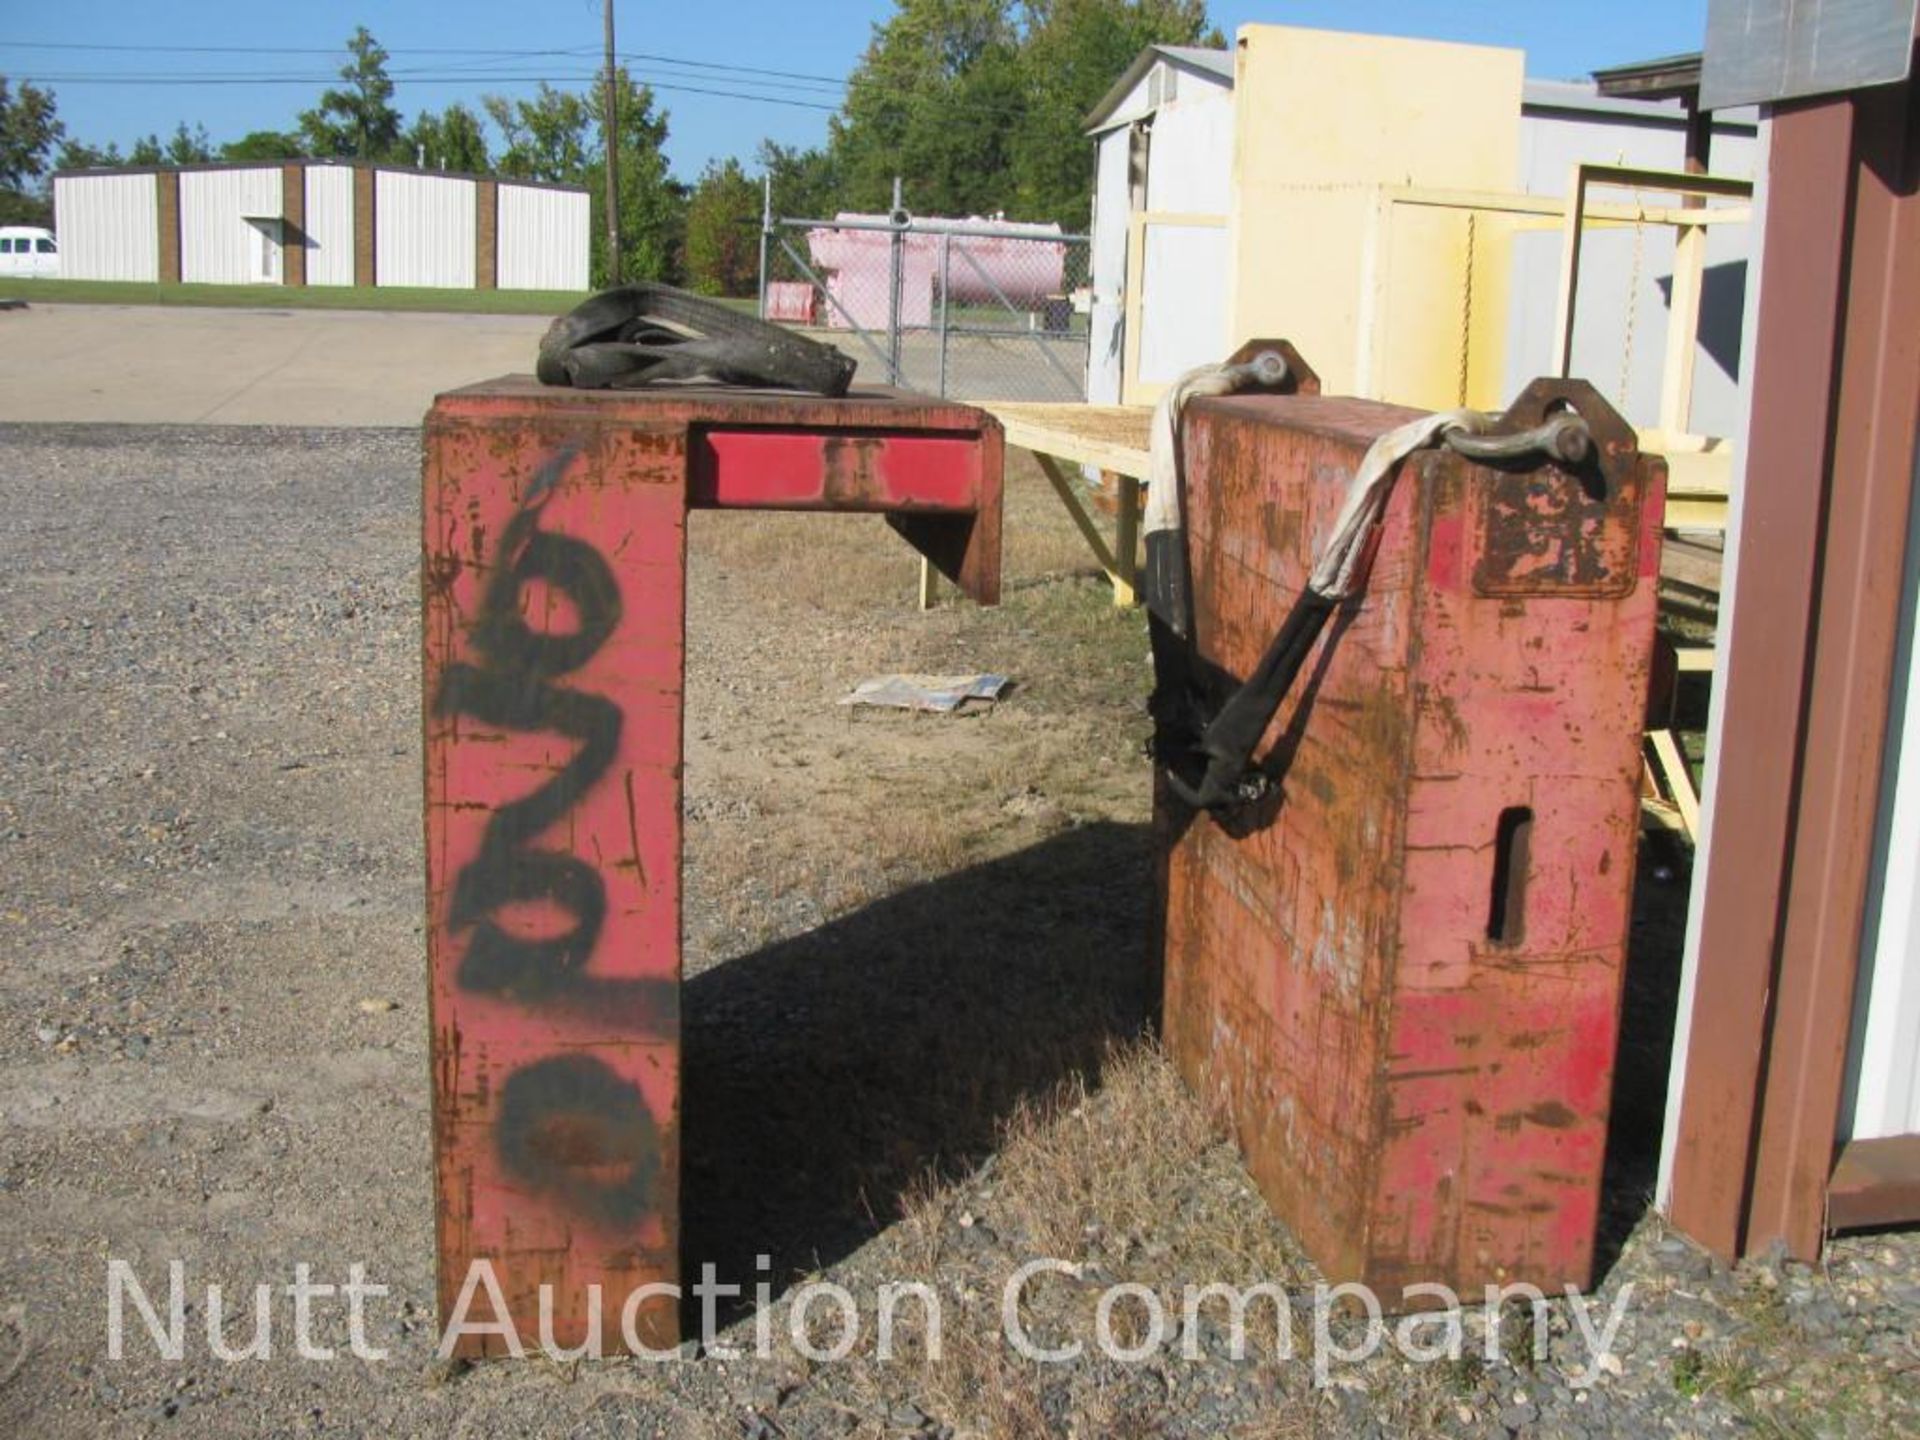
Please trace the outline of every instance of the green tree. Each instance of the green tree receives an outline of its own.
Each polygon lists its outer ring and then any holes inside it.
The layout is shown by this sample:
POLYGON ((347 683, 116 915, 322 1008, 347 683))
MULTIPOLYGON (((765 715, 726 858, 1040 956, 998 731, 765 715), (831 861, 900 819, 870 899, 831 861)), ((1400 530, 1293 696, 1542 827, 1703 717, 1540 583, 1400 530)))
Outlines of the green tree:
POLYGON ((921 213, 1007 213, 1014 219, 1053 220, 1078 231, 1089 223, 1093 158, 1081 127, 1085 115, 1145 45, 1223 43, 1208 21, 1204 0, 895 0, 894 15, 874 28, 872 41, 849 81, 846 104, 831 123, 829 146, 839 201, 851 208, 876 211, 888 205, 892 176, 905 176, 908 207, 921 213))
POLYGON ((853 208, 878 211, 887 208, 895 175, 909 178, 908 206, 925 214, 1001 211, 1011 204, 1009 143, 1014 121, 1024 106, 1012 0, 897 0, 896 14, 875 28, 869 46, 849 80, 845 105, 830 123, 830 147, 842 180, 842 199, 853 208))
POLYGON ((24 81, 15 90, 6 76, 0 76, 0 223, 47 224, 51 217, 51 204, 42 182, 50 155, 65 136, 64 126, 58 118, 54 92, 24 81))
POLYGON ((115 142, 109 142, 105 147, 98 147, 69 138, 62 141, 55 158, 54 169, 61 171, 71 171, 120 167, 128 163, 115 142))
POLYGON ((190 132, 185 121, 180 121, 164 148, 165 163, 172 165, 205 164, 215 159, 213 149, 205 126, 196 124, 190 132))
POLYGON ((609 275, 605 254, 603 156, 600 121, 606 87, 598 82, 587 95, 556 90, 543 83, 533 99, 512 100, 492 94, 482 102, 505 142, 496 167, 503 176, 585 185, 591 196, 592 273, 596 287, 635 280, 675 280, 682 247, 687 190, 669 175, 664 149, 669 130, 666 112, 655 112, 652 90, 635 84, 624 67, 615 70, 620 137, 619 155, 622 262, 620 276, 609 275))
POLYGON ((842 183, 833 155, 828 149, 788 147, 766 140, 759 147, 757 158, 760 169, 771 182, 774 215, 793 218, 827 218, 840 207, 842 183))
POLYGON ((483 108, 500 132, 505 146, 496 163, 501 176, 575 184, 586 182, 588 167, 596 153, 596 139, 588 133, 592 117, 585 100, 578 94, 554 89, 543 81, 533 99, 511 99, 493 94, 483 97, 483 108))
POLYGON ((402 116, 393 105, 394 85, 386 73, 387 53, 364 26, 359 26, 346 44, 351 57, 339 72, 346 87, 324 91, 317 106, 298 115, 299 128, 309 153, 317 157, 371 160, 399 159, 402 116))
POLYGON ((1084 118, 1141 50, 1152 44, 1223 44, 1220 34, 1209 25, 1204 0, 1023 0, 1024 20, 1020 61, 1024 104, 1014 119, 1011 144, 1014 191, 1012 207, 1026 217, 1057 221, 1070 230, 1083 230, 1091 223, 1092 155, 1082 129, 1084 118))
POLYGON ((220 147, 220 159, 231 162, 260 161, 276 161, 301 158, 307 154, 300 136, 296 133, 267 130, 257 130, 248 133, 238 140, 227 142, 220 147))
MULTIPOLYGON (((60 169, 104 168, 124 165, 147 166, 180 166, 209 163, 217 157, 204 125, 196 124, 190 129, 185 121, 180 121, 171 136, 164 141, 155 133, 138 138, 124 158, 115 143, 100 148, 73 141, 66 142, 61 149, 58 162, 60 169)), ((234 147, 227 146, 220 153, 221 158, 280 158, 278 153, 270 157, 236 157, 228 154, 234 147)))
POLYGON ((684 271, 688 287, 699 293, 726 296, 752 295, 758 276, 758 240, 761 193, 736 160, 709 163, 693 191, 686 211, 684 271))
POLYGON ((473 174, 490 174, 491 162, 481 120, 474 112, 456 101, 440 112, 421 111, 405 135, 404 148, 414 164, 427 168, 473 174))
MULTIPOLYGON (((649 87, 635 84, 625 67, 615 67, 615 84, 620 148, 618 155, 621 247, 621 275, 608 275, 605 253, 604 187, 596 180, 582 180, 593 188, 593 271, 603 285, 645 280, 679 281, 684 241, 689 188, 672 178, 664 149, 670 132, 668 113, 654 110, 654 95, 649 87)), ((596 176, 603 172, 603 150, 599 142, 607 86, 597 82, 587 102, 594 146, 588 169, 596 176)))

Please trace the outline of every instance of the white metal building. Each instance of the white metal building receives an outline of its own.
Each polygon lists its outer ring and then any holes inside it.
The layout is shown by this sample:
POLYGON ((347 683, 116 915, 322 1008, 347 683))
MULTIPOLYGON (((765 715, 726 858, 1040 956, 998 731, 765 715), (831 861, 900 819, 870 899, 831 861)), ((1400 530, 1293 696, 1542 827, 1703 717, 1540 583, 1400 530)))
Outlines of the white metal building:
POLYGON ((1228 228, 1232 188, 1234 61, 1230 51, 1155 45, 1142 51, 1087 119, 1096 147, 1088 390, 1090 404, 1119 404, 1126 356, 1126 270, 1130 245, 1142 248, 1144 273, 1154 277, 1154 304, 1136 316, 1139 373, 1170 379, 1191 366, 1221 357, 1228 327, 1228 228), (1163 217, 1151 229, 1135 224, 1135 216, 1163 217))
POLYGON ((354 281, 354 171, 351 167, 316 165, 305 167, 303 177, 306 224, 306 277, 308 285, 352 285, 354 281))
POLYGON ((180 224, 179 245, 180 280, 189 282, 230 284, 283 282, 282 254, 285 247, 282 170, 278 166, 183 171, 177 176, 180 224))
POLYGON ((290 162, 64 172, 54 176, 56 221, 66 278, 197 283, 585 290, 589 283, 589 201, 584 188, 388 167, 299 160, 290 162))
POLYGON ((376 270, 382 284, 468 288, 474 287, 477 226, 477 183, 467 178, 382 170, 376 173, 376 270))
POLYGON ((501 182, 497 192, 498 267, 496 281, 501 289, 584 289, 588 287, 588 252, 589 200, 585 190, 501 182))
MULTIPOLYGON (((1141 52, 1086 120, 1096 146, 1088 400, 1099 405, 1144 398, 1192 366, 1220 358, 1231 349, 1229 234, 1234 207, 1235 67, 1233 51, 1154 45, 1141 52), (1129 254, 1138 273, 1128 314, 1129 254)), ((1591 373, 1614 396, 1626 356, 1625 411, 1648 425, 1658 412, 1666 297, 1673 266, 1673 231, 1651 226, 1596 231, 1587 237, 1583 259, 1581 324, 1575 331, 1574 373, 1591 373)), ((1679 171, 1685 160, 1686 114, 1677 104, 1603 98, 1592 83, 1525 82, 1513 187, 1521 194, 1562 197, 1577 161, 1679 171)), ((1741 227, 1721 227, 1710 236, 1691 429, 1702 434, 1730 434, 1737 414, 1737 372, 1748 238, 1741 227)), ((1505 351, 1506 395, 1515 394, 1530 378, 1551 372, 1561 244, 1557 226, 1515 236, 1505 351)), ((1711 166, 1715 174, 1750 179, 1757 161, 1752 117, 1715 117, 1711 166)))
POLYGON ((152 282, 159 278, 157 188, 151 176, 143 174, 101 173, 76 186, 69 177, 55 176, 56 231, 61 244, 63 278, 97 278, 152 282))

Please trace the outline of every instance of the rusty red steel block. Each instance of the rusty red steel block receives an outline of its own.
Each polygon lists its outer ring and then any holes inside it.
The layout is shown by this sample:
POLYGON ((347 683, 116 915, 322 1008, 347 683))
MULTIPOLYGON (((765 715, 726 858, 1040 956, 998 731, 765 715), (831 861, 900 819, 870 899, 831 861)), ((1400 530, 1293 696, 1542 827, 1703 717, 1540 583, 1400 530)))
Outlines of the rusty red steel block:
MULTIPOLYGON (((1157 795, 1166 1043, 1189 1084, 1228 1121, 1265 1197, 1332 1279, 1366 1282, 1390 1305, 1414 1282, 1443 1283, 1468 1296, 1486 1283, 1585 1284, 1590 1278, 1637 841, 1642 722, 1653 636, 1665 468, 1587 386, 1540 381, 1509 414, 1534 424, 1558 398, 1573 398, 1592 426, 1603 474, 1480 465, 1437 449, 1406 461, 1381 528, 1364 597, 1330 622, 1260 750, 1280 783, 1267 811, 1222 824, 1157 795)), ((1278 397, 1196 400, 1187 411, 1185 439, 1196 636, 1204 663, 1229 676, 1247 675, 1304 582, 1370 442, 1417 412, 1357 399, 1278 397)))
MULTIPOLYGON (((521 1339, 574 1348, 598 1331, 605 1349, 670 1348, 678 1339, 678 1099, 686 515, 691 507, 882 511, 972 599, 998 601, 1002 447, 998 424, 979 411, 891 391, 859 389, 843 399, 689 388, 643 392, 552 390, 515 376, 440 396, 427 420, 423 486, 425 813, 439 1299, 443 1322, 484 1259, 521 1339)), ((501 1353, 503 1335, 464 1335, 456 1354, 501 1353)), ((484 1285, 467 1314, 477 1324, 496 1318, 484 1285)))

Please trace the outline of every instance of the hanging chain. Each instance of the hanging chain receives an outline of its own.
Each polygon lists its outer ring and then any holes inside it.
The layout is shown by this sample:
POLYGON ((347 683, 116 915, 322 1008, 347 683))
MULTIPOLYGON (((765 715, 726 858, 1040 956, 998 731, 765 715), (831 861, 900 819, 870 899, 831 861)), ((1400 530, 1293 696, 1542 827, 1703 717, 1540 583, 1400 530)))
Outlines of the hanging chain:
POLYGON ((1626 410, 1638 307, 1638 287, 1642 271, 1645 227, 1643 217, 1635 219, 1634 244, 1629 282, 1626 324, 1622 353, 1620 374, 1615 403, 1622 411, 1626 410))
POLYGON ((1467 215, 1467 236, 1459 363, 1457 404, 1463 407, 1467 404, 1473 315, 1474 275, 1477 213, 1470 210, 1467 215))

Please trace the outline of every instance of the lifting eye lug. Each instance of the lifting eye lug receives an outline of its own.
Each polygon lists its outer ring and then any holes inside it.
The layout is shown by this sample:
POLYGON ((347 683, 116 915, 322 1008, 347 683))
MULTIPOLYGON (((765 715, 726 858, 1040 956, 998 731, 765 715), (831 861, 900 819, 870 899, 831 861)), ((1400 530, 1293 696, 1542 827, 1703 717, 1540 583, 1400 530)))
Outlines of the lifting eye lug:
POLYGON ((1584 464, 1593 452, 1593 439, 1586 420, 1574 410, 1560 410, 1536 426, 1508 433, 1473 434, 1464 430, 1450 430, 1444 433, 1444 442, 1457 453, 1472 460, 1494 462, 1530 459, 1538 455, 1563 466, 1574 467, 1584 464))

